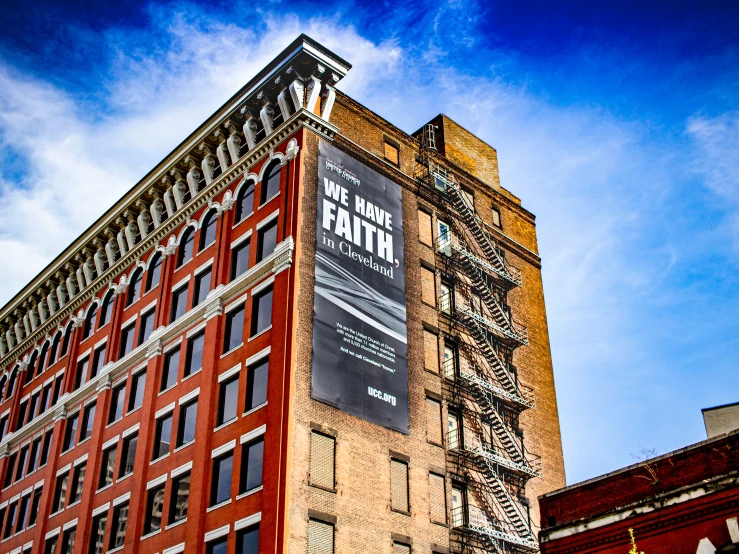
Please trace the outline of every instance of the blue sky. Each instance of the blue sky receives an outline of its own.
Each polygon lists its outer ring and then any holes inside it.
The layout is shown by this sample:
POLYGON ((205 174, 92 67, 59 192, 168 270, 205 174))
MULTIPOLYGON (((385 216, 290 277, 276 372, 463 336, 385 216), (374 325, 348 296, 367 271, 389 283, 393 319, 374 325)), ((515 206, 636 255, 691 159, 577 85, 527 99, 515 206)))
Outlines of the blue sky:
POLYGON ((522 198, 537 220, 568 481, 572 483, 632 463, 644 448, 662 453, 704 439, 700 408, 739 400, 739 92, 739 4, 731 2, 609 2, 370 2, 163 3, 27 2, 5 1, 0 25, 0 252, 0 303, 9 299, 86 227, 300 32, 309 33, 355 65, 340 88, 409 133, 441 111, 498 148, 502 184, 522 198))

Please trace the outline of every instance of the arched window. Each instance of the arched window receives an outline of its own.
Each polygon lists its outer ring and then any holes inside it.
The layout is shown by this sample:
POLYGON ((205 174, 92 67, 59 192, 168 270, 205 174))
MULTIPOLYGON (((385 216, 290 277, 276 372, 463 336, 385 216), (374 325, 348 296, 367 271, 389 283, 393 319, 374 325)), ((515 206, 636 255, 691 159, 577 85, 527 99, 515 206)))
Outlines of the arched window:
POLYGON ((60 354, 60 358, 66 355, 68 351, 71 337, 72 330, 72 326, 73 325, 69 324, 64 334, 61 351, 60 354))
POLYGON ((49 367, 55 363, 57 359, 57 355, 60 341, 61 337, 61 333, 57 332, 52 342, 51 350, 50 351, 48 361, 48 365, 49 367))
POLYGON ((154 258, 150 261, 148 270, 147 274, 146 287, 145 289, 147 292, 158 285, 160 280, 162 261, 163 261, 161 253, 158 252, 154 254, 154 258))
POLYGON ((211 243, 215 242, 216 236, 216 230, 217 214, 215 210, 210 210, 206 215, 200 230, 199 251, 210 245, 211 243))
POLYGON ((140 267, 134 270, 127 291, 127 306, 129 306, 139 299, 140 297, 142 283, 143 271, 140 267))
POLYGON ((36 364, 38 357, 38 352, 34 351, 29 361, 29 364, 26 369, 25 375, 24 384, 27 384, 31 382, 35 375, 36 364))
POLYGON ((99 313, 98 322, 98 328, 100 328, 108 322, 110 317, 112 304, 114 299, 113 291, 109 291, 104 297, 102 302, 102 306, 99 313))
POLYGON ((181 266, 193 257, 194 235, 193 228, 188 226, 181 239, 178 252, 177 267, 181 266))
POLYGON ((253 213, 254 205, 254 196, 255 184, 252 180, 248 180, 240 189, 235 202, 235 223, 238 223, 248 216, 253 213))
POLYGON ((7 383, 8 380, 6 376, 3 376, 0 380, 0 402, 4 401, 4 396, 5 390, 7 383))
POLYGON ((265 203, 268 200, 275 196, 280 190, 280 177, 281 167, 279 161, 275 161, 268 167, 262 182, 260 205, 265 203))
POLYGON ((39 358, 38 366, 36 372, 37 376, 42 374, 45 369, 46 364, 47 360, 47 355, 49 347, 49 343, 47 341, 43 346, 40 353, 39 358))
POLYGON ((82 340, 84 340, 90 336, 95 328, 95 322, 97 314, 99 309, 99 305, 97 302, 93 302, 88 311, 83 328, 82 340))
POLYGON ((6 400, 10 398, 13 394, 17 378, 17 368, 12 371, 9 380, 5 398, 6 400))

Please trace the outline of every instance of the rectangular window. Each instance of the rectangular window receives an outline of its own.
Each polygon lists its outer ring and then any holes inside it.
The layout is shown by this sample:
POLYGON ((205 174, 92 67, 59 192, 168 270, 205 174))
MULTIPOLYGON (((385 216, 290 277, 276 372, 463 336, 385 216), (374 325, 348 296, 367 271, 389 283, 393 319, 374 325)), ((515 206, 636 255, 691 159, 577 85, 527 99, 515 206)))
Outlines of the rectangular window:
POLYGON ((62 452, 66 452, 74 446, 76 437, 78 424, 79 420, 79 413, 75 413, 77 414, 72 415, 67 418, 66 423, 62 446, 62 452))
POLYGON ((231 490, 233 463, 233 451, 213 459, 213 468, 210 499, 210 505, 213 506, 229 500, 231 495, 231 490))
POLYGON ((169 520, 169 524, 185 519, 187 515, 190 485, 190 472, 180 475, 173 479, 172 490, 172 498, 170 499, 169 520))
POLYGON ((172 387, 177 383, 180 354, 180 348, 179 346, 174 349, 167 352, 164 357, 162 373, 162 378, 160 387, 160 391, 166 390, 172 387))
POLYGON ((41 497, 43 491, 42 487, 37 487, 34 491, 32 500, 30 508, 28 526, 30 527, 36 524, 39 511, 41 497))
POLYGON ((213 541, 208 542, 206 546, 206 554, 226 554, 227 550, 227 536, 213 541))
POLYGON ((128 501, 115 507, 113 511, 112 523, 110 536, 109 549, 117 548, 124 545, 128 516, 128 501))
POLYGON ((65 508, 68 493, 69 481, 69 471, 57 476, 52 506, 52 513, 55 513, 65 508))
POLYGON ((424 368, 435 374, 439 374, 439 351, 438 336, 425 328, 423 331, 424 339, 424 368))
POLYGON ((172 292, 172 301, 170 318, 170 322, 173 322, 180 317, 186 312, 186 305, 188 290, 188 286, 186 285, 172 292))
POLYGON ((21 428, 24 424, 28 405, 28 400, 22 402, 19 406, 18 416, 16 422, 16 430, 21 428))
POLYGON ((107 513, 103 513, 93 517, 90 539, 89 554, 103 554, 104 550, 104 540, 107 523, 107 513))
POLYGON ((268 377, 269 359, 265 358, 262 360, 247 367, 247 380, 246 403, 245 409, 248 411, 267 402, 267 391, 268 377))
POLYGON ((20 449, 16 470, 15 481, 20 480, 23 476, 28 455, 29 448, 30 447, 26 446, 20 449))
POLYGON ((4 532, 3 533, 3 539, 7 539, 11 536, 13 532, 13 528, 16 522, 18 503, 16 502, 11 504, 8 509, 4 532))
POLYGON ((53 537, 46 540, 44 546, 44 554, 53 554, 56 552, 59 536, 57 535, 53 537))
POLYGON ((432 398, 426 397, 426 416, 427 440, 431 443, 441 446, 442 444, 442 407, 440 402, 432 398))
POLYGON ((172 415, 171 413, 156 420, 156 428, 152 456, 152 460, 155 460, 169 453, 171 440, 172 415))
POLYGON ((54 389, 52 399, 52 405, 56 404, 60 395, 63 381, 63 374, 57 376, 54 383, 54 389))
POLYGON ((74 389, 75 390, 79 389, 82 385, 86 383, 88 377, 89 367, 90 361, 89 356, 78 362, 75 376, 74 389))
POLYGON ((96 411, 96 402, 87 405, 84 409, 82 423, 81 427, 80 442, 89 438, 92 434, 94 424, 94 420, 96 411))
POLYGON ((71 554, 73 553, 76 534, 76 527, 71 527, 73 528, 68 529, 63 532, 62 539, 60 554, 71 554))
POLYGON ((431 214, 419 209, 418 212, 419 239, 421 243, 433 247, 432 218, 431 214))
POLYGON ((492 207, 492 221, 494 225, 498 227, 502 227, 500 210, 496 207, 492 207))
POLYGON ((44 438, 41 457, 39 468, 43 466, 47 463, 49 456, 52 436, 54 431, 50 429, 45 433, 44 438))
POLYGON ((399 147, 386 141, 384 143, 384 158, 392 164, 398 166, 399 166, 399 147))
POLYGON ((308 554, 334 554, 334 525, 318 520, 310 519, 308 525, 308 554))
POLYGON ((145 535, 161 529, 163 507, 164 501, 165 487, 163 483, 162 485, 148 490, 147 497, 146 513, 144 523, 144 533, 145 535))
POLYGON ((17 523, 15 532, 17 533, 25 529, 25 524, 31 497, 29 493, 21 498, 18 510, 17 523))
POLYGON ((105 363, 106 344, 103 345, 95 349, 93 357, 93 364, 91 370, 91 378, 97 375, 100 371, 105 363))
POLYGON ((119 478, 133 473, 137 449, 138 437, 138 433, 134 433, 123 438, 121 461, 119 469, 119 478))
POLYGON ((226 313, 224 336, 223 353, 229 352, 243 343, 244 313, 244 306, 242 305, 226 313))
POLYGON ((109 424, 121 419, 123 415, 125 392, 125 383, 124 383, 112 389, 109 417, 108 422, 109 424))
POLYGON ((425 267, 421 267, 421 275, 422 297, 423 302, 432 306, 436 306, 435 272, 425 267))
POLYGON ((0 440, 2 440, 7 432, 8 428, 8 415, 4 415, 0 421, 0 440))
POLYGON ((193 299, 193 308, 205 300, 210 290, 211 276, 212 269, 210 268, 195 276, 195 285, 193 299))
POLYGON ((264 438, 262 437, 254 441, 247 443, 242 446, 242 454, 239 493, 244 493, 252 490, 262 485, 263 462, 264 454, 264 438))
POLYGON ((45 412, 50 406, 51 392, 53 384, 49 382, 43 389, 41 395, 40 406, 39 413, 41 414, 45 412))
POLYGON ((40 393, 39 391, 31 396, 29 408, 28 422, 32 421, 36 414, 36 407, 37 409, 40 393))
POLYGON ((187 353, 184 371, 184 378, 202 369, 202 365, 204 342, 204 330, 188 340, 187 353))
POLYGON ((119 353, 119 359, 123 358, 127 354, 132 351, 134 342, 135 321, 126 327, 121 330, 121 335, 119 353))
POLYGON ((433 473, 429 473, 429 491, 430 513, 430 521, 436 523, 446 524, 446 515, 447 511, 446 507, 445 484, 444 476, 433 473))
POLYGON ((27 475, 36 470, 37 467, 39 467, 39 461, 41 453, 41 445, 42 437, 37 437, 32 443, 29 457, 27 475))
POLYGON ((232 250, 232 254, 230 272, 230 280, 233 280, 247 271, 249 262, 251 238, 247 239, 232 250))
POLYGON ((239 385, 239 376, 237 375, 220 383, 219 390, 218 408, 216 425, 219 426, 232 420, 237 417, 237 401, 239 385))
POLYGON ((114 475, 117 450, 116 452, 117 445, 113 445, 103 451, 101 459, 101 466, 98 487, 99 489, 112 484, 114 475))
POLYGON ((86 463, 82 463, 75 466, 70 491, 70 504, 81 501, 84 483, 84 479, 86 471, 86 463))
POLYGON ((408 473, 408 463, 399 460, 391 459, 391 508, 396 511, 407 513, 410 511, 409 506, 408 473))
POLYGON ((6 488, 13 483, 13 475, 17 458, 17 453, 14 453, 9 456, 5 471, 4 488, 6 488))
POLYGON ((257 251, 257 257, 256 262, 259 263, 273 252, 276 246, 277 240, 277 217, 273 221, 258 230, 257 251))
POLYGON ((253 297, 252 304, 251 331, 250 336, 254 336, 269 328, 272 324, 272 307, 273 289, 270 287, 261 291, 253 297))
POLYGON ((195 440, 196 421, 197 417, 198 404, 198 400, 196 399, 180 407, 180 412, 178 425, 177 444, 178 447, 191 442, 195 440))
POLYGON ((465 203, 468 207, 468 208, 474 212, 475 208, 474 195, 474 191, 466 187, 461 187, 461 193, 465 203))
POLYGON ((310 484, 333 490, 335 489, 335 438, 315 431, 311 431, 310 458, 310 484))
POLYGON ((146 341, 150 336, 152 332, 154 327, 155 315, 155 308, 153 308, 141 315, 141 320, 139 328, 139 332, 137 345, 140 345, 146 341))
POLYGON ((142 371, 133 375, 131 381, 131 392, 129 396, 128 409, 128 413, 142 406, 144 397, 146 378, 146 371, 142 371))
POLYGON ((237 541, 236 548, 236 554, 258 554, 259 548, 259 525, 257 524, 240 530, 237 533, 236 537, 237 541))

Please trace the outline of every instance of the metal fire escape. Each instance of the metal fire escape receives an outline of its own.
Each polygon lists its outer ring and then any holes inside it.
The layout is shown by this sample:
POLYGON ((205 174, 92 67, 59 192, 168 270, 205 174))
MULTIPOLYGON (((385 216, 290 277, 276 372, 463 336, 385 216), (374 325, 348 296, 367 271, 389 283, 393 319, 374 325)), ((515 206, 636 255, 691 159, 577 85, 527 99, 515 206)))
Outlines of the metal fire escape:
POLYGON ((437 267, 442 268, 442 288, 438 306, 442 320, 448 322, 448 337, 445 341, 444 363, 445 392, 456 423, 450 426, 447 438, 447 455, 449 469, 457 488, 452 501, 452 544, 457 552, 488 552, 507 554, 538 551, 538 543, 532 528, 524 495, 526 482, 532 478, 541 477, 541 458, 526 451, 518 422, 521 411, 535 407, 533 390, 521 384, 511 360, 515 348, 528 345, 527 329, 514 319, 507 304, 508 291, 521 285, 521 272, 509 264, 488 227, 479 217, 465 192, 435 150, 433 126, 427 124, 420 139, 422 144, 416 166, 419 194, 437 207, 438 224, 436 245, 437 267))

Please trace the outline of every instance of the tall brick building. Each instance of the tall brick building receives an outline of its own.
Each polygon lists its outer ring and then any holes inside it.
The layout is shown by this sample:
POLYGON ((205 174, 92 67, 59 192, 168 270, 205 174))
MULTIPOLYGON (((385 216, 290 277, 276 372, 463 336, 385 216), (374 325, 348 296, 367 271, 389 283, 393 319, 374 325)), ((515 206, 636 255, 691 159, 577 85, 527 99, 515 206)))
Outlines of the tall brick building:
POLYGON ((334 88, 351 65, 302 35, 156 166, 0 311, 0 552, 41 554, 126 552, 179 553, 520 552, 536 550, 537 496, 564 485, 564 472, 534 218, 499 182, 496 151, 443 115, 410 136, 334 88), (320 224, 345 237, 337 265, 320 253, 329 241, 320 224), (381 197, 376 203, 358 195, 372 185, 381 197), (364 322, 356 329, 344 325, 348 313, 364 322), (339 360, 341 353, 356 356, 356 364, 339 360), (392 286, 367 288, 371 278, 392 286), (356 195, 351 218, 346 194, 356 195), (390 303, 388 295, 401 291, 401 302, 390 303), (344 336, 342 346, 331 342, 338 331, 344 336), (340 186, 319 175, 329 170, 340 186), (376 383, 365 376, 378 370, 376 383))

